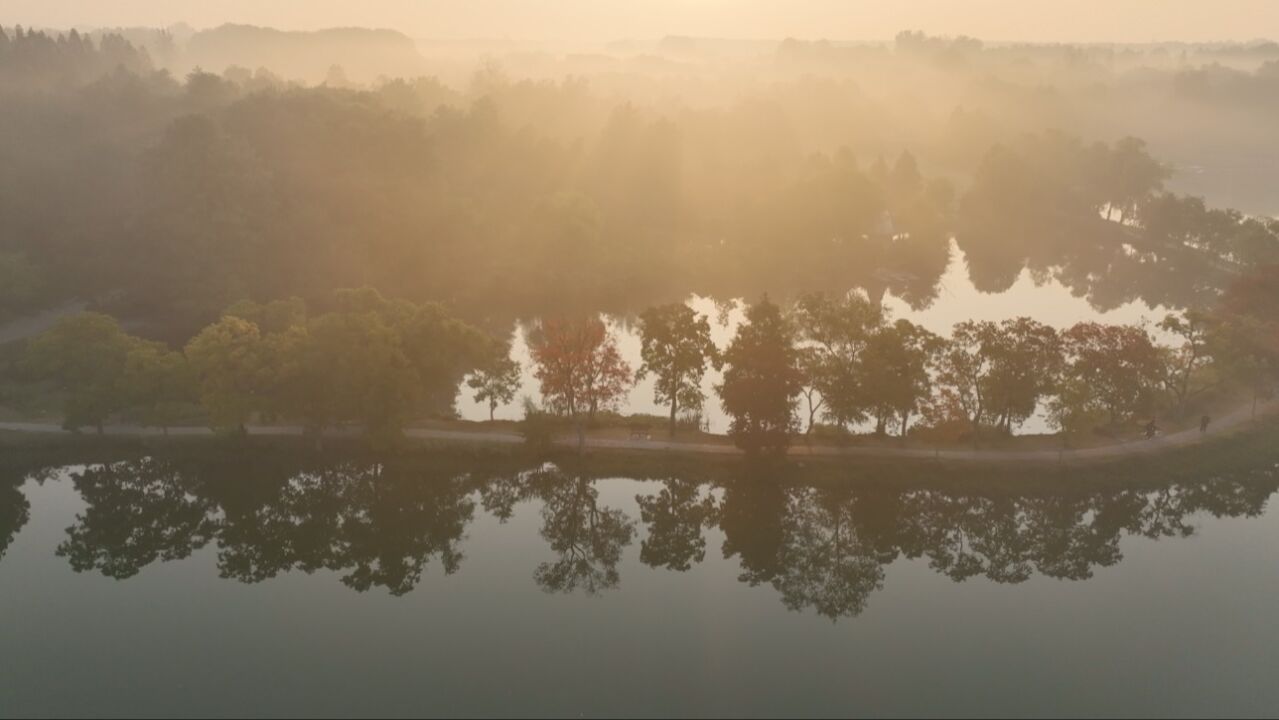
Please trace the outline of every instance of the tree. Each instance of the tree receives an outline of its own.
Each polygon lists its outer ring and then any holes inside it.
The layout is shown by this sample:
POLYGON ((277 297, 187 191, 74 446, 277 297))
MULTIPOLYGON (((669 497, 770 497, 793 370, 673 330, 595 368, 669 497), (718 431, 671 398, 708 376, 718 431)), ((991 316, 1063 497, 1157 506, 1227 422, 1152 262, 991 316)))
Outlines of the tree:
POLYGON ((1006 433, 1011 434, 1014 426, 1019 425, 1034 414, 1042 397, 1051 393, 1055 387, 1062 362, 1061 343, 1056 329, 1025 317, 1003 321, 996 329, 988 327, 985 333, 986 351, 991 359, 990 372, 986 379, 987 387, 984 394, 993 419, 1006 433))
POLYGON ((787 608, 798 611, 810 608, 833 621, 841 617, 854 617, 863 611, 871 595, 882 588, 885 575, 884 567, 897 556, 895 549, 878 547, 857 516, 859 503, 847 490, 800 488, 792 495, 787 503, 778 574, 770 580, 787 608))
POLYGON ((382 315, 384 320, 399 333, 404 354, 417 375, 421 388, 421 405, 423 410, 445 416, 453 416, 458 390, 465 377, 492 357, 494 340, 484 332, 455 316, 443 304, 425 303, 415 306, 403 301, 383 305, 382 315))
POLYGON ((579 443, 583 441, 582 415, 593 421, 597 410, 612 406, 621 398, 631 382, 631 370, 622 359, 614 337, 600 318, 594 317, 575 321, 544 321, 538 334, 531 339, 530 350, 536 366, 535 375, 539 380, 545 404, 558 414, 572 418, 578 425, 579 443))
POLYGON ((863 375, 867 400, 877 424, 877 432, 884 433, 890 419, 897 419, 901 437, 906 436, 912 416, 922 411, 923 406, 932 397, 932 377, 931 370, 944 343, 942 339, 929 331, 902 318, 895 323, 879 328, 872 336, 863 354, 863 375))
POLYGON ((1174 397, 1178 414, 1184 415, 1188 401, 1218 384, 1203 377, 1205 371, 1216 363, 1210 340, 1212 335, 1210 318, 1199 312, 1191 310, 1183 313, 1169 313, 1159 324, 1159 328, 1182 339, 1181 346, 1167 350, 1165 366, 1168 372, 1162 383, 1174 397))
POLYGON ((1279 333, 1272 328, 1268 329, 1253 319, 1243 316, 1231 315, 1221 322, 1215 323, 1212 329, 1210 341, 1222 376, 1245 387, 1251 393, 1253 414, 1255 418, 1259 399, 1273 396, 1275 387, 1279 384, 1279 333))
POLYGON ((1063 396, 1059 397, 1053 412, 1056 424, 1063 427, 1064 418, 1103 414, 1114 424, 1152 410, 1155 393, 1166 374, 1164 359, 1144 328, 1131 325, 1108 325, 1087 322, 1077 324, 1062 334, 1064 357, 1063 396))
POLYGON ((863 372, 862 356, 874 332, 883 324, 883 312, 861 294, 850 293, 840 298, 830 298, 820 293, 802 297, 795 305, 794 321, 804 348, 804 367, 810 388, 822 397, 826 417, 842 425, 861 421, 866 417, 868 409, 863 372))
POLYGON ((15 537, 30 519, 30 504, 20 487, 10 484, 7 478, 0 482, 0 560, 3 560, 5 553, 15 537))
POLYGON ((316 317, 308 323, 305 339, 299 346, 301 354, 298 365, 302 385, 297 396, 311 398, 299 410, 306 419, 309 429, 317 433, 333 422, 352 422, 360 424, 369 436, 381 440, 395 440, 409 420, 421 397, 422 390, 418 375, 404 350, 400 334, 382 316, 372 312, 335 312, 316 317))
POLYGON ((1225 374, 1248 387, 1252 391, 1254 416, 1258 399, 1273 394, 1275 386, 1279 384, 1279 265, 1271 265, 1256 269, 1234 283, 1227 291, 1222 303, 1222 315, 1214 325, 1213 345, 1219 349, 1218 356, 1223 359, 1223 369, 1225 374))
POLYGON ((305 320, 305 308, 297 301, 276 302, 263 306, 240 306, 240 313, 268 321, 278 330, 262 337, 270 371, 265 379, 270 385, 261 407, 301 421, 309 432, 318 436, 331 425, 357 423, 373 440, 394 442, 415 413, 426 411, 452 413, 458 386, 480 361, 481 353, 491 353, 492 340, 436 304, 417 305, 404 301, 389 300, 373 289, 363 288, 335 292, 334 311, 305 320))
POLYGON ((124 378, 125 392, 129 405, 138 411, 140 419, 144 425, 161 428, 167 434, 169 428, 179 420, 185 407, 195 400, 195 383, 185 356, 181 352, 172 351, 161 342, 134 341, 126 359, 124 378))
POLYGON ((712 527, 717 518, 717 504, 712 494, 702 494, 700 485, 695 481, 673 478, 664 481, 664 487, 654 496, 637 495, 636 500, 640 507, 641 519, 648 527, 647 536, 641 544, 640 559, 645 565, 683 572, 704 559, 706 543, 702 533, 704 527, 712 527))
POLYGON ((184 559, 207 545, 217 532, 220 523, 214 514, 215 503, 191 490, 189 479, 171 462, 149 457, 140 460, 109 463, 88 467, 73 476, 73 483, 85 502, 84 512, 76 514, 76 523, 67 529, 67 538, 56 547, 56 555, 66 558, 75 572, 98 571, 104 576, 120 580, 132 577, 154 562, 184 559))
POLYGON ((26 352, 26 362, 36 376, 51 379, 63 393, 64 427, 70 430, 93 425, 101 435, 106 418, 126 407, 129 399, 125 385, 127 359, 135 341, 123 331, 115 319, 98 313, 81 313, 61 320, 49 330, 32 341, 26 352))
POLYGON ((197 380, 201 401, 208 413, 210 425, 219 430, 246 433, 246 425, 254 413, 263 406, 270 370, 265 346, 258 326, 244 319, 228 316, 204 329, 187 344, 185 354, 197 380))
POLYGON ((961 411, 971 427, 974 445, 979 444, 981 425, 989 412, 987 392, 990 385, 989 378, 994 366, 991 348, 993 339, 997 332, 997 326, 990 322, 965 321, 955 325, 951 336, 942 347, 938 356, 938 382, 943 389, 947 406, 961 411))
POLYGON ((263 303, 259 303, 249 300, 243 300, 233 304, 224 311, 222 315, 237 317, 253 323, 264 333, 278 333, 305 324, 307 317, 307 308, 304 301, 295 297, 263 303))
POLYGON ((708 365, 719 363, 718 351, 710 337, 710 326, 706 317, 699 315, 682 302, 647 309, 640 317, 641 352, 642 364, 637 375, 638 380, 652 373, 655 377, 654 402, 670 406, 670 436, 675 435, 678 410, 700 410, 704 402, 701 384, 708 365))
POLYGON ((794 330, 781 313, 780 309, 766 297, 746 310, 746 321, 723 356, 726 366, 722 383, 715 387, 725 410, 732 418, 729 433, 737 446, 750 454, 761 452, 784 453, 796 424, 794 408, 801 384, 794 330))
POLYGON ((1163 183, 1172 175, 1167 167, 1150 157, 1144 141, 1131 137, 1125 137, 1117 142, 1108 154, 1101 180, 1107 199, 1106 220, 1111 219, 1113 209, 1118 209, 1120 213, 1120 222, 1124 222, 1132 216, 1142 201, 1163 187, 1163 183))
POLYGON ((512 402, 521 385, 521 367, 519 363, 508 356, 498 355, 477 370, 467 379, 467 386, 476 391, 474 395, 475 401, 487 403, 490 411, 490 421, 494 421, 494 412, 497 407, 512 402))
POLYGON ((801 376, 800 393, 804 399, 808 421, 804 425, 806 438, 813 432, 819 415, 826 406, 826 399, 821 390, 822 387, 829 387, 828 382, 830 374, 824 353, 818 348, 813 346, 805 346, 797 348, 797 368, 801 376))
POLYGON ((537 472, 532 480, 537 494, 543 501, 541 534, 557 557, 554 561, 540 563, 533 574, 537 585, 547 593, 569 593, 581 589, 585 595, 593 596, 617 587, 621 581, 618 567, 623 551, 634 539, 636 523, 621 510, 600 505, 598 492, 589 479, 581 476, 567 477, 555 470, 537 472))

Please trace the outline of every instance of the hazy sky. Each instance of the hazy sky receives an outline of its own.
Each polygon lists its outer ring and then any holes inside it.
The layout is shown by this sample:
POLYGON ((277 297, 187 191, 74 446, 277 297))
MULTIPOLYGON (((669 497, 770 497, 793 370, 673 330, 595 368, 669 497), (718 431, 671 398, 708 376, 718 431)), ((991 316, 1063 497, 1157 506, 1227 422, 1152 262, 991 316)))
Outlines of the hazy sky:
POLYGON ((391 27, 420 38, 505 37, 526 40, 562 40, 651 38, 674 34, 746 38, 777 38, 888 39, 901 29, 921 29, 934 34, 967 34, 991 40, 1076 41, 1241 40, 1279 36, 1279 0, 0 0, 0 23, 61 27, 141 25, 162 26, 184 21, 198 28, 233 22, 302 29, 338 26, 391 27))

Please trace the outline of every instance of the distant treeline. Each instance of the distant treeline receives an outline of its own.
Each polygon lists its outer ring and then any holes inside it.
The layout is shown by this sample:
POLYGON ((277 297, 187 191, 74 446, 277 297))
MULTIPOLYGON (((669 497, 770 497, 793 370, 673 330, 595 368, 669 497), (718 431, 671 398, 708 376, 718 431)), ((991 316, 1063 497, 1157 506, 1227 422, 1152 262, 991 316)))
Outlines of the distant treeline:
MULTIPOLYGON (((491 328, 524 318, 591 310, 630 313, 697 293, 726 300, 769 293, 787 301, 818 290, 837 295, 858 287, 876 299, 889 292, 920 308, 936 300, 954 236, 979 289, 1003 290, 1027 267, 1037 280, 1058 279, 1104 309, 1138 298, 1179 308, 1210 306, 1240 272, 1279 260, 1279 231, 1274 222, 1208 208, 1196 199, 1164 193, 1168 170, 1136 139, 1097 144, 1056 132, 992 134, 983 115, 958 109, 949 122, 951 141, 984 157, 960 173, 934 148, 876 154, 829 147, 814 153, 800 138, 792 116, 825 117, 830 124, 872 112, 863 99, 846 108, 834 99, 859 97, 853 88, 794 93, 753 106, 691 107, 676 112, 606 99, 582 83, 515 81, 495 70, 480 72, 467 93, 430 79, 392 80, 352 90, 336 76, 330 85, 303 88, 262 71, 195 72, 181 81, 152 68, 145 54, 114 35, 97 40, 5 29, 0 54, 0 299, 0 313, 13 313, 78 296, 136 324, 144 335, 182 344, 235 301, 299 298, 321 306, 336 288, 370 286, 390 297, 446 302, 476 325, 491 328)), ((907 42, 895 56, 904 62, 919 53, 907 42)))

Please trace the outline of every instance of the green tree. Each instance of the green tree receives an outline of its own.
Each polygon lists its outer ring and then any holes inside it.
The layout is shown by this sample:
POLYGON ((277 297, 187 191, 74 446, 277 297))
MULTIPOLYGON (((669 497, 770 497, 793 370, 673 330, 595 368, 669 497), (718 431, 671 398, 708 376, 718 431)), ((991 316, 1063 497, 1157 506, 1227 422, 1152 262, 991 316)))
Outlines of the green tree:
POLYGON ((307 308, 304 301, 296 297, 260 303, 249 300, 242 300, 232 305, 223 312, 224 316, 238 317, 253 323, 264 333, 275 333, 282 332, 290 328, 305 324, 307 317, 307 308))
POLYGON ((942 339, 929 331, 901 318, 893 324, 882 327, 873 334, 863 354, 863 375, 867 401, 877 422, 877 432, 884 433, 890 419, 896 419, 902 437, 906 437, 912 416, 920 412, 932 394, 932 367, 944 343, 942 339))
POLYGON ((295 339, 282 345, 293 357, 292 362, 272 363, 277 367, 290 367, 285 414, 302 421, 308 432, 317 435, 336 424, 351 423, 360 425, 369 436, 380 441, 394 441, 411 417, 421 398, 420 378, 403 349, 400 334, 379 314, 372 312, 335 312, 316 317, 308 322, 304 333, 295 334, 295 339))
POLYGON ((1087 322, 1078 324, 1063 333, 1065 399, 1073 403, 1074 407, 1058 406, 1053 413, 1059 416, 1057 424, 1062 427, 1061 417, 1094 415, 1103 412, 1112 425, 1153 410, 1155 395, 1167 373, 1164 358, 1144 328, 1131 325, 1109 325, 1087 322))
POLYGON ((160 427, 167 434, 169 428, 179 421, 185 408, 195 401, 195 382, 185 356, 181 353, 171 350, 161 342, 134 341, 126 358, 124 381, 126 395, 130 406, 136 410, 141 421, 145 426, 160 427))
POLYGON ((724 354, 725 369, 723 380, 716 388, 724 409, 732 418, 729 433, 738 447, 751 454, 762 452, 784 453, 790 442, 790 435, 796 429, 795 402, 801 388, 801 376, 797 366, 798 352, 795 346, 795 332, 778 307, 766 297, 746 310, 746 321, 724 354))
POLYGON ((26 361, 35 376, 53 380, 63 393, 64 427, 70 430, 92 425, 102 434, 104 422, 114 413, 124 409, 129 400, 125 382, 127 358, 136 341, 126 334, 115 319, 99 313, 83 313, 78 315, 64 318, 43 334, 32 341, 27 350, 26 361))
POLYGON ((641 353, 642 363, 636 378, 641 379, 650 374, 655 375, 654 402, 670 406, 670 436, 675 435, 678 410, 700 410, 704 402, 701 384, 708 366, 719 362, 718 352, 710 337, 710 326, 706 317, 699 315, 682 302, 648 309, 640 317, 641 353))
POLYGON ((962 413, 970 425, 974 444, 979 444, 981 427, 989 412, 989 399, 987 395, 994 366, 994 360, 991 349, 999 328, 992 322, 964 321, 955 325, 949 338, 939 352, 937 363, 938 374, 937 379, 951 405, 962 413))
POLYGON ((842 425, 858 422, 866 418, 869 408, 863 374, 863 354, 872 336, 883 323, 883 311, 860 294, 851 293, 836 299, 819 293, 801 297, 794 309, 794 321, 807 356, 803 364, 809 378, 809 387, 814 388, 824 402, 824 413, 827 418, 842 425))
POLYGON ((261 318, 277 330, 262 337, 262 354, 267 366, 261 380, 265 383, 258 407, 301 422, 309 433, 318 437, 331 426, 357 423, 375 442, 394 442, 415 414, 429 412, 452 414, 458 386, 466 375, 492 353, 493 341, 476 329, 454 317, 438 304, 417 305, 403 300, 389 300, 369 287, 335 292, 334 311, 307 319, 300 301, 285 301, 265 305, 241 304, 232 309, 244 316, 261 318))
POLYGON ((1167 349, 1165 366, 1167 370, 1163 383, 1175 401, 1177 413, 1183 416, 1190 400, 1217 385, 1217 381, 1209 375, 1216 360, 1211 342, 1212 336, 1212 322, 1209 317, 1197 311, 1191 310, 1186 312, 1169 314, 1158 324, 1159 328, 1179 338, 1182 342, 1179 347, 1167 349))
POLYGON ((403 352, 417 376, 421 389, 420 409, 426 412, 450 417, 454 415, 457 395, 464 378, 492 358, 494 341, 492 337, 454 315, 441 303, 424 303, 416 306, 397 301, 388 315, 384 309, 384 320, 400 334, 403 352))
POLYGON ((208 414, 210 425, 218 430, 246 432, 246 424, 265 403, 265 389, 270 387, 270 366, 268 353, 258 326, 244 319, 228 316, 205 328, 186 345, 185 354, 198 383, 200 399, 208 414))
POLYGON ((507 355, 495 355, 490 361, 476 370, 467 380, 468 387, 475 391, 474 398, 476 402, 487 403, 490 413, 490 421, 494 421, 495 408, 512 402, 521 385, 521 365, 507 355))
POLYGON ((1062 363, 1062 350, 1059 335, 1055 329, 1026 317, 1005 320, 995 328, 987 328, 984 333, 986 346, 985 351, 991 357, 991 368, 986 380, 985 398, 995 423, 1010 435, 1014 427, 1021 424, 1035 413, 1042 398, 1054 391, 1062 363))
POLYGON ((827 362, 827 358, 820 348, 810 345, 797 348, 797 368, 800 374, 800 393, 803 398, 807 417, 804 427, 806 441, 815 428, 818 416, 826 408, 826 399, 822 391, 823 387, 829 390, 831 373, 827 362))

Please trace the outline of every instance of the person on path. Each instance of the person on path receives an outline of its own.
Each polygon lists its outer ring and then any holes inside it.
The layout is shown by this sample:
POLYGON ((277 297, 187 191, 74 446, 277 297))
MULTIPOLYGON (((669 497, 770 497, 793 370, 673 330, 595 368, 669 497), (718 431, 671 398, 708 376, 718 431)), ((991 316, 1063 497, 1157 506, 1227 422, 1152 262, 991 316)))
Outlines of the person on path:
POLYGON ((1210 416, 1206 415, 1202 415, 1200 423, 1200 430, 1201 434, 1205 434, 1208 430, 1211 420, 1210 416))

